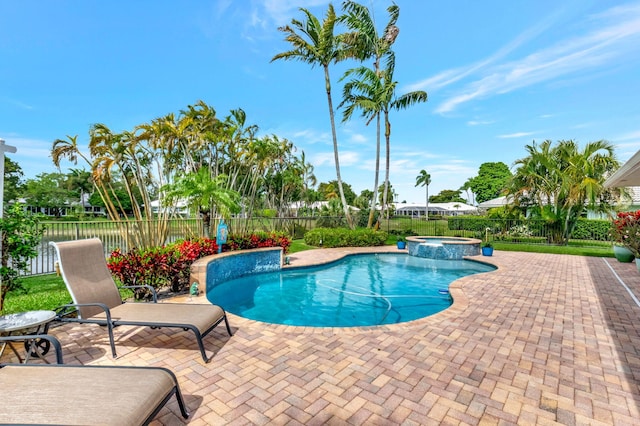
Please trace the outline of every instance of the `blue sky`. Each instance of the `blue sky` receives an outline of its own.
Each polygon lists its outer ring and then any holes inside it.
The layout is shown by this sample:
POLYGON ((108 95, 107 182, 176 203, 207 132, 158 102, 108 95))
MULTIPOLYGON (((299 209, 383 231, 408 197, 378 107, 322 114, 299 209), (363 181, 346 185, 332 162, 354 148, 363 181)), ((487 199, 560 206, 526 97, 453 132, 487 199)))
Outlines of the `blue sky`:
MULTIPOLYGON (((310 160, 320 181, 336 179, 322 69, 298 62, 269 62, 275 54, 289 49, 277 27, 303 17, 297 8, 308 8, 317 16, 324 16, 328 2, 319 0, 183 0, 129 1, 67 0, 47 1, 0 1, 0 137, 19 151, 9 156, 20 164, 27 178, 55 170, 49 155, 53 140, 74 134, 86 146, 90 125, 102 122, 114 131, 131 130, 134 126, 203 100, 223 118, 235 107, 246 110, 248 124, 258 124, 261 134, 274 134, 290 140, 310 160)), ((457 189, 476 174, 481 163, 501 161, 510 166, 526 154, 524 146, 534 141, 572 139, 583 143, 604 139, 611 141, 621 162, 631 157, 640 147, 640 2, 591 1, 587 0, 540 1, 469 0, 435 1, 395 0, 400 9, 400 33, 395 44, 397 93, 425 89, 430 101, 404 111, 392 112, 391 182, 401 201, 422 202, 425 188, 415 188, 416 177, 423 168, 432 175, 431 195, 445 189, 457 189)), ((357 192, 373 188, 376 129, 355 116, 350 122, 339 125, 338 134, 343 179, 357 192)), ((357 65, 351 61, 332 68, 335 106, 340 102, 342 72, 357 65)), ((386 25, 388 1, 361 1, 374 9, 380 32, 386 25)))

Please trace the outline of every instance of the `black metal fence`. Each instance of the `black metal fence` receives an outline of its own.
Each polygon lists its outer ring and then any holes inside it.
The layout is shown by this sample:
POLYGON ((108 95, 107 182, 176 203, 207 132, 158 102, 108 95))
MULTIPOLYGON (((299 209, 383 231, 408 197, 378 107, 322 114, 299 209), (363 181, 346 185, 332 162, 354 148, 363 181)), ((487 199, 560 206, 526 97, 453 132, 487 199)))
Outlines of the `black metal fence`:
MULTIPOLYGON (((383 219, 380 224, 380 229, 391 234, 402 235, 447 236, 469 237, 521 244, 551 244, 552 229, 542 221, 525 221, 482 219, 482 224, 475 223, 470 227, 460 226, 466 222, 456 222, 456 218, 429 220, 406 217, 396 217, 389 219, 383 219)), ((132 221, 119 223, 108 221, 82 222, 45 222, 46 229, 38 250, 38 256, 31 260, 28 275, 55 273, 54 249, 48 243, 96 237, 101 239, 105 247, 105 255, 109 255, 116 248, 126 251, 133 247, 127 247, 127 235, 136 232, 136 228, 153 224, 132 221)), ((260 231, 266 232, 277 231, 284 232, 297 239, 303 237, 305 232, 314 228, 343 223, 342 218, 296 217, 287 218, 255 218, 249 219, 235 218, 226 221, 231 234, 237 233, 242 234, 260 231)), ((195 236, 208 236, 209 232, 205 227, 201 219, 174 219, 169 222, 168 235, 165 243, 195 236)), ((593 233, 583 231, 579 238, 571 239, 570 243, 586 246, 600 246, 611 243, 606 232, 593 233)), ((216 230, 219 221, 213 220, 209 229, 216 230)))

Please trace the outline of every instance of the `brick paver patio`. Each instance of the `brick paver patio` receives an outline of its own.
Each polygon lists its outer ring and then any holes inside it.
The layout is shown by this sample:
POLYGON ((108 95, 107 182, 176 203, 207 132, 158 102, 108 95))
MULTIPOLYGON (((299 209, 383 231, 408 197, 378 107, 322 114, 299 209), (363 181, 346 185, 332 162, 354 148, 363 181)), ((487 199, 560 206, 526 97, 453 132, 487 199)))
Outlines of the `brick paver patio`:
MULTIPOLYGON (((489 261, 500 268, 496 271, 464 278, 451 285, 454 306, 439 314, 405 324, 365 328, 325 328, 293 327, 260 323, 229 315, 234 337, 228 337, 222 325, 205 339, 205 346, 216 354, 210 364, 203 364, 192 334, 168 330, 122 327, 115 330, 119 359, 111 359, 106 330, 92 325, 62 325, 50 331, 62 341, 66 363, 166 366, 177 374, 191 416, 187 423, 195 425, 222 424, 319 424, 342 425, 502 424, 640 425, 640 309, 621 281, 640 298, 640 275, 634 263, 622 264, 613 259, 496 251, 491 258, 478 256, 478 260, 489 261)), ((291 256, 293 266, 320 262, 350 251, 335 249, 298 253, 291 256)), ((173 401, 157 417, 154 424, 184 424, 173 401)))

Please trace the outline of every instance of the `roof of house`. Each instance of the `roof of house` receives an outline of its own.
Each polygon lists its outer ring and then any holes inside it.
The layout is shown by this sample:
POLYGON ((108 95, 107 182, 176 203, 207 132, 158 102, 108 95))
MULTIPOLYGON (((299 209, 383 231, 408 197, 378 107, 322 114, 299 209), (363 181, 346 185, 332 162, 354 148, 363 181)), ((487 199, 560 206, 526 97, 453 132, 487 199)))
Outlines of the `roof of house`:
POLYGON ((611 176, 605 181, 604 186, 609 187, 623 187, 640 186, 640 150, 633 156, 611 176))

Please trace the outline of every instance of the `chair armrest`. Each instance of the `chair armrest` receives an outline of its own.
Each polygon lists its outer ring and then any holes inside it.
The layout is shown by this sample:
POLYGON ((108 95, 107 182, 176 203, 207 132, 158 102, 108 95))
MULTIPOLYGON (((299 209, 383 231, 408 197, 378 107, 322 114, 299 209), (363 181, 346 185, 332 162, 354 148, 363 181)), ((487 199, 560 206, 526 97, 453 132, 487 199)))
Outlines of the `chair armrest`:
POLYGON ((111 323, 111 316, 109 307, 103 303, 85 303, 83 304, 71 304, 63 305, 55 309, 56 315, 55 320, 61 320, 65 317, 77 311, 79 307, 87 307, 92 306, 101 308, 105 313, 107 322, 111 323), (68 308, 77 308, 72 311, 68 308))
POLYGON ((119 288, 127 289, 142 288, 146 288, 150 290, 152 294, 153 298, 153 303, 157 303, 157 292, 155 288, 149 285, 130 285, 126 286, 120 286, 119 288))
POLYGON ((0 337, 0 342, 21 341, 25 341, 39 339, 43 339, 48 341, 52 344, 55 349, 56 353, 56 364, 63 364, 63 357, 62 352, 61 345, 57 338, 51 335, 45 334, 38 334, 36 335, 20 335, 12 336, 0 337))

